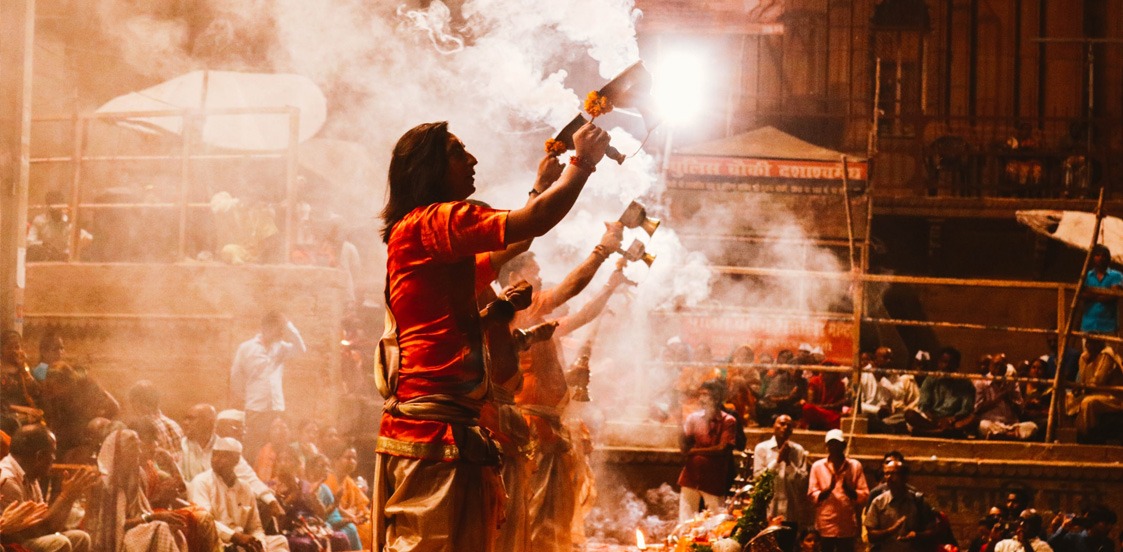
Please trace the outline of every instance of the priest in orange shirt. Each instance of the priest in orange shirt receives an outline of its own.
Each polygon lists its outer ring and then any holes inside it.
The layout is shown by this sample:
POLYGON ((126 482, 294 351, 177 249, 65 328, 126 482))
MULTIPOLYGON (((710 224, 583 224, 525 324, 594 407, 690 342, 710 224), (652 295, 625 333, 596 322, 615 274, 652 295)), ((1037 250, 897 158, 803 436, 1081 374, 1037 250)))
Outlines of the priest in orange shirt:
POLYGON ((474 167, 477 161, 448 129, 446 122, 419 125, 403 135, 394 148, 389 171, 389 199, 381 215, 385 224, 382 236, 388 247, 386 297, 389 327, 380 344, 378 387, 387 399, 381 422, 375 480, 374 515, 375 549, 393 551, 490 551, 502 506, 503 491, 497 472, 498 446, 479 426, 479 412, 489 391, 476 298, 476 255, 545 234, 570 210, 609 144, 608 134, 590 123, 574 134, 576 154, 557 182, 521 208, 511 211, 495 210, 465 202, 474 191, 474 167))

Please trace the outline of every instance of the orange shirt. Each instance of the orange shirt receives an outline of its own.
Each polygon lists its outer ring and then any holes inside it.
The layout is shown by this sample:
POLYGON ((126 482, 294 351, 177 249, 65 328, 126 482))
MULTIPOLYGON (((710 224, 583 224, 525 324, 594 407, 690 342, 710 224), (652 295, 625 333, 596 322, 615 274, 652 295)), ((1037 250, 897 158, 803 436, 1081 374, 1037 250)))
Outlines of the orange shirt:
MULTIPOLYGON (((433 394, 465 394, 480 384, 484 375, 480 327, 475 300, 476 272, 483 265, 477 262, 476 254, 504 249, 507 211, 488 209, 461 201, 424 206, 414 210, 395 225, 388 243, 387 276, 388 305, 398 324, 401 361, 398 378, 397 398, 402 401, 433 394)), ((456 459, 449 452, 454 443, 448 423, 394 417, 384 411, 381 422, 378 452, 399 456, 440 460, 456 459)))

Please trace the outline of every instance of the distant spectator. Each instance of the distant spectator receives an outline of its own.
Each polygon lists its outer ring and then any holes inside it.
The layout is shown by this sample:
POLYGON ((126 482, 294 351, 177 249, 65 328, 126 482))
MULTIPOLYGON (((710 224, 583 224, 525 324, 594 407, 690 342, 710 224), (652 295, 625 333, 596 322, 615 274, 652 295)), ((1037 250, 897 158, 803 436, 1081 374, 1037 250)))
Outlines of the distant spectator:
MULTIPOLYGON (((1025 401, 1023 416, 1026 420, 1034 422, 1039 428, 1046 426, 1054 388, 1051 383, 1043 383, 1023 382, 1023 393, 1025 401)), ((1033 360, 1030 364, 1027 379, 1050 379, 1047 372, 1047 362, 1044 356, 1033 360)))
POLYGON ((1098 504, 1090 507, 1083 517, 1074 517, 1067 520, 1048 539, 1048 543, 1055 552, 1115 552, 1115 546, 1110 537, 1110 533, 1117 520, 1117 516, 1115 512, 1103 505, 1098 504))
POLYGON ((1008 367, 1004 355, 996 355, 992 360, 988 379, 976 381, 975 415, 979 422, 978 430, 979 436, 985 439, 1005 439, 1028 440, 1037 430, 1037 426, 1032 422, 1024 422, 1020 420, 1024 403, 1019 387, 1015 379, 1009 378, 1008 367))
POLYGON ((26 357, 22 345, 22 336, 18 332, 11 330, 3 330, 0 334, 0 430, 13 434, 23 423, 39 422, 39 415, 33 415, 26 409, 36 409, 39 397, 39 386, 26 368, 26 357))
POLYGON ((775 471, 776 478, 773 484, 774 494, 767 510, 767 519, 773 519, 779 516, 783 517, 782 524, 790 529, 777 537, 777 541, 782 550, 793 550, 795 542, 795 537, 808 516, 807 492, 809 469, 806 450, 800 445, 790 439, 795 424, 788 415, 779 415, 773 425, 773 436, 767 440, 757 444, 754 450, 753 476, 756 477, 765 471, 775 471))
MULTIPOLYGON (((1123 398, 1116 394, 1111 394, 1093 390, 1076 390, 1073 394, 1067 409, 1069 416, 1076 416, 1076 425, 1078 436, 1084 442, 1103 442, 1105 436, 1101 430, 1104 415, 1123 411, 1123 398)), ((1079 383, 1086 385, 1105 386, 1123 386, 1123 362, 1113 349, 1102 340, 1088 338, 1085 343, 1085 352, 1081 355, 1079 363, 1080 367, 1079 383)))
POLYGON ((170 452, 174 457, 179 455, 184 435, 183 430, 177 422, 164 415, 160 409, 160 393, 153 382, 146 380, 140 380, 134 384, 128 393, 128 398, 131 409, 136 416, 150 420, 157 430, 158 443, 161 448, 170 452))
POLYGON ((842 412, 849 402, 849 397, 846 385, 843 381, 841 374, 837 372, 821 372, 809 378, 806 401, 801 405, 802 411, 801 426, 817 431, 839 429, 842 412))
POLYGON ((863 371, 858 387, 861 412, 868 418, 870 432, 903 432, 906 428, 904 412, 910 408, 914 408, 919 401, 919 389, 914 379, 906 375, 901 376, 889 374, 893 359, 893 351, 888 347, 880 347, 875 353, 872 364, 863 371))
MULTIPOLYGON (((762 426, 770 426, 776 417, 780 415, 787 415, 795 419, 801 418, 802 412, 801 402, 806 394, 806 382, 802 377, 798 370, 788 367, 778 366, 767 371, 762 378, 762 382, 759 399, 756 404, 757 423, 762 426)), ((789 364, 794 362, 794 358, 788 358, 785 363, 789 364)))
POLYGON ((929 549, 936 529, 936 516, 922 494, 907 487, 908 463, 893 461, 886 464, 884 468, 883 480, 887 490, 871 502, 864 519, 864 525, 867 530, 871 552, 917 552, 929 549))
MULTIPOLYGON (((905 463, 905 458, 901 452, 894 450, 884 454, 881 462, 879 465, 880 472, 877 479, 878 483, 870 489, 869 499, 866 505, 866 509, 878 496, 887 491, 888 487, 884 479, 885 467, 891 463, 905 463)), ((910 486, 910 490, 915 490, 910 486)))
POLYGON ((264 481, 270 481, 274 476, 274 470, 277 458, 277 453, 283 448, 288 447, 291 442, 289 428, 284 418, 278 417, 273 420, 270 427, 267 443, 259 450, 255 464, 255 470, 260 478, 264 481))
POLYGON ((90 420, 100 417, 112 419, 119 413, 120 407, 116 399, 88 375, 82 376, 71 366, 60 361, 50 367, 43 385, 42 404, 46 421, 55 433, 58 439, 59 450, 65 452, 81 443, 83 431, 90 420))
MULTIPOLYGON (((1077 339, 1071 335, 1066 345, 1064 358, 1060 365, 1060 369, 1062 373, 1062 377, 1069 381, 1075 381, 1078 375, 1078 360, 1082 351, 1077 339)), ((1046 356, 1047 377, 1051 379, 1054 377, 1058 368, 1058 361, 1057 356, 1059 353, 1058 338, 1054 333, 1046 336, 1046 341, 1048 352, 1046 356)))
POLYGON ((1000 541, 994 546, 994 552, 1053 552, 1052 547, 1040 538, 1043 523, 1041 515, 1032 510, 1025 510, 1019 516, 1019 521, 1011 538, 1000 541))
POLYGON ((282 385, 285 363, 291 357, 306 352, 306 347, 297 328, 279 312, 273 310, 262 317, 260 333, 239 345, 231 368, 230 389, 236 405, 243 406, 247 419, 246 455, 253 459, 265 440, 272 420, 285 411, 285 399, 282 385))
MULTIPOLYGON (((920 387, 920 397, 916 407, 905 412, 905 417, 913 435, 924 436, 965 437, 968 425, 973 419, 975 400, 975 389, 970 380, 951 377, 928 376, 920 387)), ((937 353, 937 372, 959 372, 961 355, 958 350, 948 347, 937 353)))
POLYGON ((715 390, 704 384, 699 397, 701 409, 688 416, 684 422, 683 448, 686 461, 678 480, 680 487, 680 521, 691 519, 699 509, 700 501, 710 512, 717 512, 722 508, 726 491, 726 471, 729 466, 729 457, 735 443, 735 432, 738 426, 734 418, 720 409, 720 399, 715 397, 715 390))
POLYGON ((48 331, 40 338, 39 347, 39 364, 31 370, 31 374, 37 381, 41 382, 45 380, 47 375, 47 371, 50 365, 64 360, 65 348, 61 337, 56 333, 52 331, 48 331))
POLYGON ((1084 284, 1080 297, 1084 304, 1084 311, 1081 321, 1081 332, 1115 334, 1118 330, 1118 296, 1107 292, 1107 290, 1123 290, 1123 274, 1109 267, 1111 260, 1111 251, 1105 245, 1095 245, 1091 253, 1091 266, 1085 277, 1084 284))
MULTIPOLYGON (((47 212, 38 214, 32 219, 27 236, 27 262, 56 261, 68 261, 70 247, 69 243, 71 231, 71 223, 69 219, 68 207, 61 206, 66 202, 61 193, 52 190, 45 193, 45 201, 49 206, 47 212)), ((88 243, 92 240, 92 236, 84 230, 79 230, 79 247, 88 243)))
POLYGON ((843 432, 838 429, 827 431, 826 440, 828 456, 815 462, 811 467, 808 495, 810 502, 815 505, 815 528, 821 535, 821 547, 823 552, 854 552, 855 542, 862 534, 859 525, 860 511, 870 495, 860 461, 845 456, 846 444, 843 432))

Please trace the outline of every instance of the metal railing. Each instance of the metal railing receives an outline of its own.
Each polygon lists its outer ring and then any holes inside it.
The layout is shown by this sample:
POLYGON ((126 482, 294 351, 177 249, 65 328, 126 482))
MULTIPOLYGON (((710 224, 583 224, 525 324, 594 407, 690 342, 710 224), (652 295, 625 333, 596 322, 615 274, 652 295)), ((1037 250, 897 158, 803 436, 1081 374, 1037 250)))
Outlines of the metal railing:
POLYGON ((69 156, 56 155, 30 158, 32 165, 71 164, 69 203, 61 205, 30 204, 28 210, 43 210, 53 207, 67 207, 70 213, 67 262, 78 262, 81 226, 80 214, 86 210, 120 209, 125 210, 148 209, 178 209, 178 220, 176 236, 176 260, 182 260, 186 256, 188 213, 194 209, 209 208, 209 203, 188 202, 193 183, 191 163, 198 160, 224 160, 275 159, 285 161, 284 241, 286 254, 292 247, 296 224, 297 147, 299 143, 300 109, 295 107, 271 108, 217 108, 101 113, 33 118, 32 123, 49 123, 70 122, 72 126, 72 149, 69 156), (173 203, 96 203, 84 201, 85 182, 82 175, 85 163, 169 161, 180 162, 177 200, 173 203), (161 155, 136 154, 130 155, 86 155, 87 139, 92 121, 105 121, 116 122, 140 118, 182 118, 181 142, 178 153, 161 155), (288 116, 288 141, 286 149, 251 153, 202 153, 196 151, 207 116, 233 116, 288 116))

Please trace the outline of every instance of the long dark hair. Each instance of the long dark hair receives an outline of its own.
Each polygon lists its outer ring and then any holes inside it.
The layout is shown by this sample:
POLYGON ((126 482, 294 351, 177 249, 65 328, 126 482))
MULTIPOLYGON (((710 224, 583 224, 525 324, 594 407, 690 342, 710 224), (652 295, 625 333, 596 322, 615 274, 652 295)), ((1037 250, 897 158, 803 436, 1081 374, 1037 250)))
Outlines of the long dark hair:
POLYGON ((387 244, 394 225, 416 208, 445 201, 447 194, 446 180, 448 167, 447 144, 449 134, 447 121, 419 125, 404 133, 395 146, 390 164, 388 181, 389 197, 381 214, 384 224, 382 239, 387 244))

